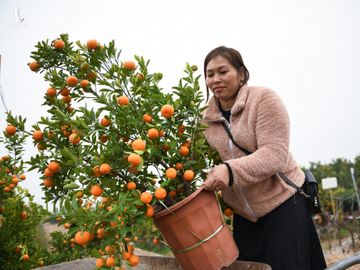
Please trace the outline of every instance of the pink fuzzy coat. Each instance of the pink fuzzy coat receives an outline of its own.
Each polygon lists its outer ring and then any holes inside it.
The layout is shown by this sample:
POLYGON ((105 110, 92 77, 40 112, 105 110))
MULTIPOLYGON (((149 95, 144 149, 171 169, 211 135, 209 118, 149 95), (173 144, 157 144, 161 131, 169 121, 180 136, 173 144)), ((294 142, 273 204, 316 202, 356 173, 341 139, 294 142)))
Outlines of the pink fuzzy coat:
POLYGON ((295 193, 295 189, 289 186, 279 177, 274 174, 281 171, 297 185, 301 187, 304 182, 304 174, 289 152, 289 145, 290 125, 287 111, 277 94, 268 88, 262 87, 249 87, 245 84, 239 91, 234 105, 231 110, 230 129, 235 140, 239 145, 254 153, 247 156, 232 143, 222 125, 223 120, 229 124, 220 112, 217 99, 213 96, 208 103, 208 107, 204 113, 204 121, 208 126, 204 133, 207 140, 212 148, 218 151, 222 161, 226 161, 231 167, 234 177, 233 185, 222 190, 224 200, 236 212, 247 219, 255 222, 258 218, 267 214, 286 200, 295 193))

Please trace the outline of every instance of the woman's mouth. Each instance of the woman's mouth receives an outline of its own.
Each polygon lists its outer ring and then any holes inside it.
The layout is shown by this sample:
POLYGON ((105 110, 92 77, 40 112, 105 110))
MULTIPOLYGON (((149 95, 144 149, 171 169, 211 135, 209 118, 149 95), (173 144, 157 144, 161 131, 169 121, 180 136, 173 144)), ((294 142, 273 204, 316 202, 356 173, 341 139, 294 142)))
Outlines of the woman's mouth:
POLYGON ((224 91, 225 87, 221 87, 223 86, 219 87, 221 86, 217 87, 216 87, 213 89, 214 93, 220 93, 224 91))

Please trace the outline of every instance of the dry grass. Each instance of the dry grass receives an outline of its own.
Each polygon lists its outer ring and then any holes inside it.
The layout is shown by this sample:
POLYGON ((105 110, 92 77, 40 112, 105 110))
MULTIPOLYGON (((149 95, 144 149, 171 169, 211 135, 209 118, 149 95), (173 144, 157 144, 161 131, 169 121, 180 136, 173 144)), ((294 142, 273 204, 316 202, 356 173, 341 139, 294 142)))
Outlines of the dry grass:
MULTIPOLYGON (((341 247, 338 240, 336 240, 332 239, 331 241, 327 240, 328 241, 323 241, 322 244, 326 261, 328 266, 329 267, 338 262, 344 259, 354 255, 356 254, 360 254, 360 244, 357 240, 355 243, 355 247, 352 246, 352 243, 350 238, 349 237, 345 239, 342 239, 341 243, 341 247)), ((347 268, 350 270, 360 270, 360 264, 347 268)), ((357 236, 355 239, 359 239, 357 236)))
MULTIPOLYGON (((348 257, 353 255, 354 253, 352 252, 345 254, 342 253, 342 251, 335 251, 333 252, 332 252, 327 255, 326 256, 326 260, 328 267, 339 261, 344 259, 348 257)), ((346 269, 348 270, 360 270, 360 265, 358 264, 359 265, 355 265, 349 268, 346 269)))

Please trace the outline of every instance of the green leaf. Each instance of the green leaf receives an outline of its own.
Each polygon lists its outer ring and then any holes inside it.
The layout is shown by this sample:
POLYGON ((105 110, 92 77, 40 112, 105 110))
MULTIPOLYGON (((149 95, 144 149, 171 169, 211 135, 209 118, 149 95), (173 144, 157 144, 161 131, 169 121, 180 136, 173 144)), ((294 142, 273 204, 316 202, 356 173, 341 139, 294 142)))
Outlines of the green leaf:
POLYGON ((64 189, 78 189, 80 186, 78 184, 74 183, 71 183, 66 185, 65 184, 64 189))
POLYGON ((71 205, 72 203, 72 208, 76 210, 78 209, 78 202, 75 194, 74 193, 72 200, 71 205))
POLYGON ((78 158, 66 147, 65 147, 61 149, 61 153, 64 158, 68 160, 68 162, 66 162, 70 165, 76 165, 78 162, 78 158))
POLYGON ((70 201, 66 199, 64 203, 64 206, 67 212, 70 212, 71 210, 71 205, 70 201))
POLYGON ((101 257, 101 255, 98 250, 99 249, 94 248, 90 250, 92 251, 90 252, 92 257, 99 258, 101 257))
POLYGON ((65 119, 67 118, 65 114, 58 108, 55 108, 54 112, 56 116, 60 119, 65 119))

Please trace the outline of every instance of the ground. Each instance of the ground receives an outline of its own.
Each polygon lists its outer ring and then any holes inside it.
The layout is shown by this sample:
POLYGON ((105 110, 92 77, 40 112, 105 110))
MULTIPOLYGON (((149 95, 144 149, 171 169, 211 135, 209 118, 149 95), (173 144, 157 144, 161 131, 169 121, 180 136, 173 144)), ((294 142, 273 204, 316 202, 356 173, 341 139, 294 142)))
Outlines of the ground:
MULTIPOLYGON (((342 248, 334 242, 331 245, 331 249, 329 249, 328 243, 323 243, 324 249, 324 253, 327 264, 329 266, 339 261, 355 254, 360 254, 360 246, 355 250, 351 248, 351 239, 346 239, 342 241, 342 248)), ((44 243, 50 241, 50 233, 54 231, 59 230, 64 232, 65 230, 63 227, 59 226, 55 223, 44 223, 39 230, 44 232, 44 239, 40 240, 44 243)), ((137 248, 136 251, 137 255, 150 256, 162 256, 155 253, 143 250, 137 248)), ((347 270, 360 270, 360 265, 355 265, 347 270)))

